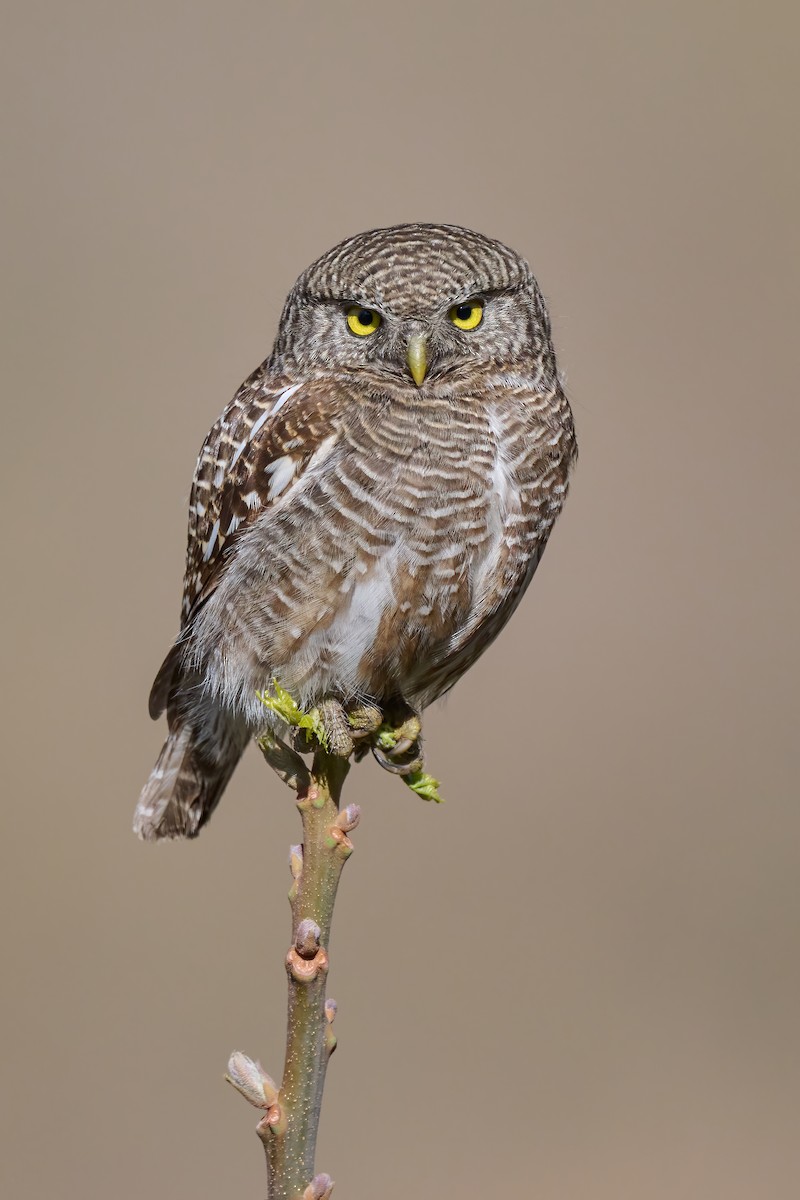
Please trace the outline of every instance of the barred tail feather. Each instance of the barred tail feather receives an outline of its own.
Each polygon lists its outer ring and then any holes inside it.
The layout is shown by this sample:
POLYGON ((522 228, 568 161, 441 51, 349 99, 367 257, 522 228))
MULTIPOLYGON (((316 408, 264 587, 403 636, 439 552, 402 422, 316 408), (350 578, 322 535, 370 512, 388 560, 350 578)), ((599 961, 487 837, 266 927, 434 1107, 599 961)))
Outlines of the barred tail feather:
POLYGON ((198 739, 196 732, 189 723, 175 722, 164 745, 151 775, 140 796, 135 812, 133 826, 134 832, 145 841, 177 837, 194 838, 210 818, 247 744, 247 736, 231 730, 231 736, 223 740, 215 740, 214 747, 198 739))

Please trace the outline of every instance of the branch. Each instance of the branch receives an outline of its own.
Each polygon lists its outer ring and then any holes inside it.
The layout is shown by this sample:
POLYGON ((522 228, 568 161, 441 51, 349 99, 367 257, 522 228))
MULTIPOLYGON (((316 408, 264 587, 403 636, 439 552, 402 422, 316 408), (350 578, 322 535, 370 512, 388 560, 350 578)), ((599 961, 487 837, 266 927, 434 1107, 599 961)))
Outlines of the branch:
POLYGON ((231 1056, 227 1078, 252 1103, 266 1111, 257 1128, 266 1152, 270 1200, 328 1200, 333 1184, 328 1175, 314 1175, 315 1150, 326 1068, 337 1041, 331 1028, 336 1012, 335 1001, 326 1000, 326 982, 329 963, 328 952, 334 904, 342 867, 354 848, 347 834, 357 825, 361 812, 354 804, 339 812, 340 791, 350 766, 347 760, 318 747, 310 771, 298 755, 273 734, 265 734, 258 742, 270 765, 296 792, 303 825, 303 843, 290 848, 290 868, 293 880, 289 895, 292 917, 292 944, 285 959, 289 985, 287 1042, 283 1080, 279 1089, 259 1065, 238 1052, 231 1056))

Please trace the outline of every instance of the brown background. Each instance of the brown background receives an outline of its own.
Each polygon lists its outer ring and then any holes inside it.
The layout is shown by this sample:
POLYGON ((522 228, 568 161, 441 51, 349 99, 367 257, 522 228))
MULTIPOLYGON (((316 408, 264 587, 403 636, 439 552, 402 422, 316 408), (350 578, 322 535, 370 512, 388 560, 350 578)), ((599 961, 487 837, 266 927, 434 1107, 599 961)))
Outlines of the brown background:
POLYGON ((269 349, 283 297, 301 268, 338 238, 370 226, 414 219, 459 221, 504 239, 530 257, 548 298, 583 452, 570 501, 532 590, 508 631, 428 722, 429 764, 446 783, 447 806, 424 806, 370 763, 353 773, 348 795, 365 809, 337 915, 330 986, 341 1006, 318 1157, 344 1197, 529 1196, 541 1200, 794 1197, 800 1193, 800 806, 797 791, 797 286, 796 46, 799 29, 788 4, 285 3, 12 3, 3 22, 5 266, 3 466, 4 730, 3 875, 4 1106, 0 1189, 6 1197, 249 1197, 265 1192, 254 1114, 221 1080, 228 1053, 237 1046, 281 1070, 289 845, 300 829, 290 798, 251 752, 200 842, 152 849, 130 835, 132 807, 162 740, 145 715, 148 687, 177 624, 187 489, 200 440, 237 385, 269 349))

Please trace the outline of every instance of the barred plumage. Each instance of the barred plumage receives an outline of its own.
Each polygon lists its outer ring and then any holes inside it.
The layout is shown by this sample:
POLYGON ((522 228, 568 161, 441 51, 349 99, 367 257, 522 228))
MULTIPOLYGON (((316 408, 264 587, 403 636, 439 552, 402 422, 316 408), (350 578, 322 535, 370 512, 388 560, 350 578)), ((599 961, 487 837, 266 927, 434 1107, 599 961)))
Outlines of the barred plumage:
POLYGON ((275 678, 306 708, 332 698, 347 706, 366 701, 380 708, 399 700, 418 712, 451 687, 506 623, 529 583, 565 498, 576 449, 571 411, 558 379, 545 304, 526 262, 502 244, 455 226, 409 225, 357 235, 327 253, 300 276, 287 300, 273 353, 240 389, 211 431, 200 453, 192 489, 181 632, 157 677, 150 699, 153 717, 167 709, 170 735, 137 809, 135 827, 143 837, 193 836, 207 820, 251 735, 266 724, 267 713, 255 696, 275 678), (370 336, 354 336, 345 319, 354 306, 377 314, 370 336))

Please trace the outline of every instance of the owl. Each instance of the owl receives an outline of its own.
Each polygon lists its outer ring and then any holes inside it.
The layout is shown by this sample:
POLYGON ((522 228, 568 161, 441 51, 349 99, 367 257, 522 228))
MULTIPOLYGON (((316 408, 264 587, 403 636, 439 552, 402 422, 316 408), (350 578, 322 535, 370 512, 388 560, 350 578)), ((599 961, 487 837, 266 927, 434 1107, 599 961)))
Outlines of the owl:
POLYGON ((332 248, 302 273, 287 297, 272 353, 238 391, 203 443, 192 483, 180 632, 157 675, 150 697, 151 717, 167 713, 168 737, 137 806, 134 829, 142 838, 193 837, 209 819, 250 739, 278 720, 258 697, 278 683, 303 708, 337 714, 341 753, 353 750, 347 731, 369 737, 385 720, 413 732, 389 753, 373 738, 372 750, 385 767, 401 772, 421 765, 418 719, 424 709, 451 688, 508 622, 530 582, 564 502, 576 449, 572 414, 558 376, 546 305, 526 260, 500 242, 456 225, 410 224, 361 233, 332 248))

